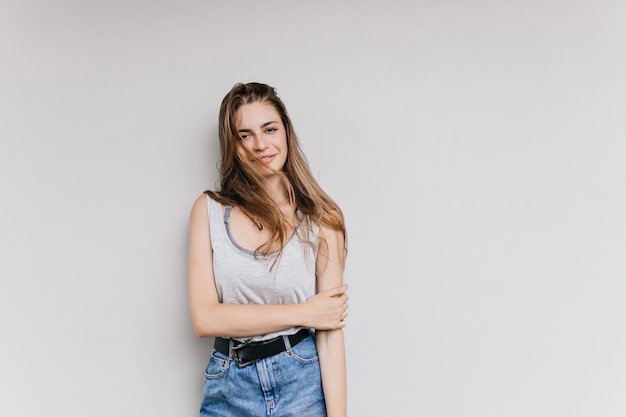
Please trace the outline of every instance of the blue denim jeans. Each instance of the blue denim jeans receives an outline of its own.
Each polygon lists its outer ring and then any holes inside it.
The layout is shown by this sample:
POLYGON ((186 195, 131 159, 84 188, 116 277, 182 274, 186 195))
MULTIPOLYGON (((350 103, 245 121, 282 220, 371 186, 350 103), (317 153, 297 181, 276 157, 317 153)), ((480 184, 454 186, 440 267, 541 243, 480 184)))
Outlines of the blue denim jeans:
POLYGON ((314 337, 310 335, 295 346, 291 347, 286 337, 284 337, 288 350, 271 357, 257 361, 242 368, 238 367, 231 355, 227 356, 214 350, 205 371, 204 386, 204 397, 201 405, 200 416, 223 417, 259 417, 264 416, 287 417, 326 417, 325 403, 322 389, 319 362, 314 337))

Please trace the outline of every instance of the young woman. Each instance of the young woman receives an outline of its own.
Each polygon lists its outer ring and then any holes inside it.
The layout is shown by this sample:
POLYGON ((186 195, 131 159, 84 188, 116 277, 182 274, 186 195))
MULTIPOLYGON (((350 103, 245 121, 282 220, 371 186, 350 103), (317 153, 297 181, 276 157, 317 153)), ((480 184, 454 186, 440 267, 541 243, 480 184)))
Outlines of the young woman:
POLYGON ((341 210, 321 188, 313 177, 300 147, 285 106, 273 87, 258 83, 236 84, 222 101, 219 116, 219 134, 221 158, 219 191, 207 191, 197 199, 191 212, 189 258, 189 291, 191 315, 195 333, 200 337, 215 336, 215 346, 205 371, 204 394, 200 416, 295 416, 299 417, 346 416, 346 373, 343 329, 347 315, 347 295, 343 280, 346 230, 341 210))

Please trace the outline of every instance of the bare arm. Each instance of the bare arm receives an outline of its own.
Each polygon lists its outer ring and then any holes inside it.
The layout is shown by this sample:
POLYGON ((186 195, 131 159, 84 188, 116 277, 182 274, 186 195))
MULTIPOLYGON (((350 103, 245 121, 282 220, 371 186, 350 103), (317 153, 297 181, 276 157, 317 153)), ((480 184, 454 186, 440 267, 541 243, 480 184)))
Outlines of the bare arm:
POLYGON ((245 305, 223 304, 219 301, 213 273, 213 254, 211 244, 206 198, 203 193, 195 202, 191 212, 190 225, 188 280, 191 317, 195 333, 200 337, 214 336, 231 337, 249 337, 273 332, 296 326, 302 326, 319 329, 336 329, 344 326, 342 319, 347 307, 345 289, 339 285, 323 293, 319 293, 305 303, 285 305, 245 305))
MULTIPOLYGON (((321 370, 322 382, 328 417, 347 417, 347 397, 346 364, 344 340, 344 336, 342 328, 316 332, 316 340, 321 370)), ((344 266, 344 248, 345 242, 340 232, 322 228, 321 232, 325 239, 327 250, 321 250, 317 262, 317 280, 318 292, 342 285, 344 266)))

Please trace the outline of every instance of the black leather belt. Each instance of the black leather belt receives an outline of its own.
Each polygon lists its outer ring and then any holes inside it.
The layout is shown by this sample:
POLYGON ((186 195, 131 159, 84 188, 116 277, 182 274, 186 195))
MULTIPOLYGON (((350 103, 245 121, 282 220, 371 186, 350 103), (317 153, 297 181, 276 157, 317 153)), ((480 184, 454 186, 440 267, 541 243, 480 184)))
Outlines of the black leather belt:
MULTIPOLYGON (((239 367, 244 367, 252 362, 272 356, 287 350, 282 335, 271 340, 256 342, 246 342, 242 343, 237 341, 233 342, 232 356, 239 367)), ((228 338, 216 337, 214 347, 216 351, 228 356, 229 355, 230 339, 228 338)), ((306 338, 310 333, 308 329, 302 329, 295 334, 288 336, 289 342, 292 347, 296 345, 306 338)))

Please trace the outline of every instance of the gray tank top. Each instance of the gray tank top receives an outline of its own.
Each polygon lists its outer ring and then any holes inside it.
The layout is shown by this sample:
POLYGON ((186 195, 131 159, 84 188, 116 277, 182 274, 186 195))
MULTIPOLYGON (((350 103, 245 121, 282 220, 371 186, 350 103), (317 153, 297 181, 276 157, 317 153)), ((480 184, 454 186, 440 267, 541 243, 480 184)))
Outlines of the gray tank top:
MULTIPOLYGON (((315 262, 319 228, 315 227, 311 235, 313 246, 301 240, 299 233, 295 233, 284 247, 281 257, 271 270, 273 258, 264 259, 262 255, 255 256, 254 252, 241 247, 234 241, 230 232, 229 222, 231 207, 226 206, 222 217, 222 206, 207 195, 207 204, 213 252, 213 268, 219 301, 228 304, 291 304, 302 303, 315 295, 316 280, 315 273, 315 262)), ((302 327, 295 327, 277 332, 255 336, 249 339, 239 339, 257 341, 266 340, 282 335, 295 334, 302 327)))

